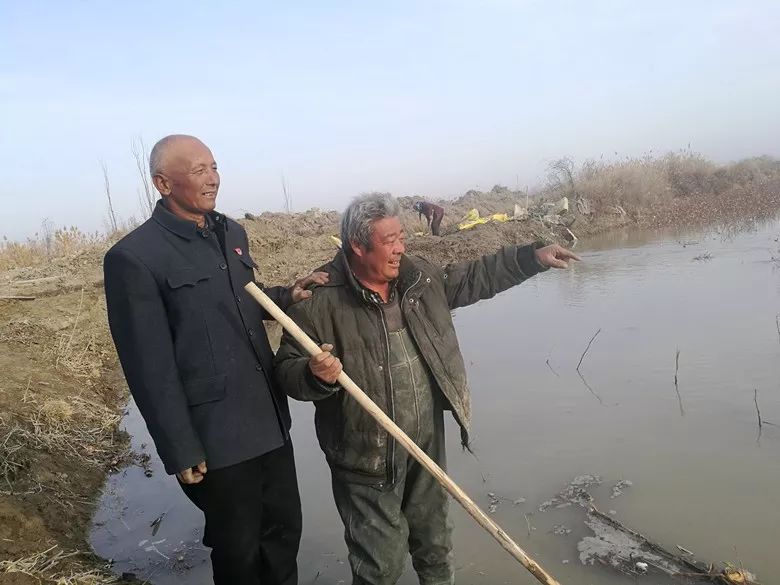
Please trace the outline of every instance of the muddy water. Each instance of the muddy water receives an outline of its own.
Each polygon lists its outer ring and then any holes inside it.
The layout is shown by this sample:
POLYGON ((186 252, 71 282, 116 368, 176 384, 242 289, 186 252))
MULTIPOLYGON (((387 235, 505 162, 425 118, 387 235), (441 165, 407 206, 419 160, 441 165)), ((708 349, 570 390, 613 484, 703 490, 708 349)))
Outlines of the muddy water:
MULTIPOLYGON (((585 262, 568 272, 547 273, 497 298, 456 312, 456 321, 473 388, 476 458, 459 451, 455 426, 449 425, 449 468, 456 481, 487 509, 494 503, 494 518, 563 583, 631 583, 633 579, 579 562, 577 543, 588 532, 576 507, 539 512, 538 507, 579 474, 599 474, 605 483, 593 492, 600 509, 668 547, 683 546, 704 560, 741 562, 769 584, 780 579, 780 426, 764 425, 759 437, 754 390, 764 419, 780 424, 780 339, 774 317, 780 313, 780 262, 779 223, 747 231, 674 234, 620 232, 590 242, 581 249, 585 262), (575 371, 589 338, 600 329, 580 369, 590 390, 575 371), (633 482, 619 498, 610 498, 612 485, 621 479, 633 482), (678 396, 674 387, 675 355, 679 348, 678 396), (710 259, 693 260, 709 252, 710 259)), ((161 584, 209 582, 208 554, 199 544, 201 518, 153 457, 151 479, 135 467, 110 478, 96 516, 92 542, 98 554, 115 559, 115 569, 161 584), (155 535, 150 524, 164 513, 155 535)), ((302 584, 350 583, 342 532, 330 495, 329 476, 313 437, 311 405, 293 404, 295 441, 304 510, 305 529, 300 559, 302 584)), ((453 504, 459 584, 533 583, 533 579, 453 504)), ((154 452, 133 405, 125 422, 137 448, 154 452)), ((417 583, 409 570, 400 583, 417 583)))

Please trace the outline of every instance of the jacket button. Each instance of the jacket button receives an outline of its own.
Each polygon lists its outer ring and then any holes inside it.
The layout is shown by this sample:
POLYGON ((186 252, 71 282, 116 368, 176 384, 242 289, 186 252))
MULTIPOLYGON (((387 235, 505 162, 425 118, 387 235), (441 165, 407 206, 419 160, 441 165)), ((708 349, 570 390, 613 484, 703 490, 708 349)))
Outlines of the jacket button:
POLYGON ((259 364, 258 363, 255 367, 256 371, 260 372, 263 369, 261 365, 259 364))
POLYGON ((223 262, 219 266, 220 269, 225 270, 227 269, 227 264, 223 262))
POLYGON ((250 337, 254 336, 255 333, 253 329, 249 328, 247 332, 250 337))
POLYGON ((430 283, 431 281, 432 280, 428 277, 427 279, 426 277, 426 283, 430 283))
POLYGON ((378 367, 379 371, 383 371, 383 366, 381 365, 379 366, 378 367))
POLYGON ((236 295, 236 302, 241 303, 242 301, 241 297, 238 295, 236 295))

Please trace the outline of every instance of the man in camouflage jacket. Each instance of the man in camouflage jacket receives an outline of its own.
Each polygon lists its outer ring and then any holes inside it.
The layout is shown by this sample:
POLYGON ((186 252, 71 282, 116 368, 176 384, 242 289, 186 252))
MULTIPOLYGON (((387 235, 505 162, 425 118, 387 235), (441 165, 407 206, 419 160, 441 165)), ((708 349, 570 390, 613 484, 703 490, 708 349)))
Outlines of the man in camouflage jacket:
POLYGON ((466 372, 450 311, 490 298, 551 266, 563 268, 576 256, 560 246, 507 246, 490 256, 441 268, 419 258, 406 256, 397 200, 388 195, 372 194, 355 199, 342 218, 343 250, 323 269, 330 278, 312 297, 289 308, 289 315, 324 349, 311 359, 287 333, 276 357, 276 379, 293 399, 315 401, 317 438, 331 468, 334 497, 344 525, 354 585, 392 585, 400 578, 408 551, 422 585, 440 585, 454 583, 450 524, 447 519, 447 493, 424 468, 403 450, 336 381, 342 366, 371 399, 438 464, 445 467, 443 410, 451 410, 461 429, 462 442, 467 445, 471 411, 466 372))

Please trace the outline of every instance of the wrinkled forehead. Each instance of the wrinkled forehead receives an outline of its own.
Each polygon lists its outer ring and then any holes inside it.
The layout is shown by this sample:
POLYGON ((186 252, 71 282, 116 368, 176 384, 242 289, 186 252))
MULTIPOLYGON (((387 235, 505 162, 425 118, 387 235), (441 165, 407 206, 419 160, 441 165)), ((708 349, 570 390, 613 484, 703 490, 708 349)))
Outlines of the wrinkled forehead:
POLYGON ((404 228, 399 216, 392 216, 376 220, 372 222, 372 238, 377 241, 382 241, 392 237, 396 237, 404 233, 404 228))

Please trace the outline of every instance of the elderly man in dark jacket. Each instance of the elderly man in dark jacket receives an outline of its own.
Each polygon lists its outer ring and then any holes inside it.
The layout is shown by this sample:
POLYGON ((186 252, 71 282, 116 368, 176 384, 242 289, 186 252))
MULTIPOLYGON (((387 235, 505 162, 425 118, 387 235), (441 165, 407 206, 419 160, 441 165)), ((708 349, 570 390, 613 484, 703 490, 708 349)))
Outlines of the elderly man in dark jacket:
MULTIPOLYGON (((301 513, 290 433, 290 417, 286 395, 273 381, 273 356, 262 322, 266 316, 243 288, 253 278, 256 265, 250 256, 246 232, 239 224, 214 210, 220 179, 211 151, 195 137, 168 136, 156 144, 150 156, 150 172, 161 197, 150 219, 119 241, 106 255, 104 265, 106 296, 110 328, 129 387, 143 417, 167 472, 177 476, 187 496, 204 512, 206 521, 204 544, 210 545, 215 584, 297 585, 297 554, 301 530, 301 513)), ((282 308, 312 294, 303 289, 314 282, 327 283, 327 275, 314 274, 288 288, 276 287, 265 290, 282 308)))
POLYGON ((344 524, 354 585, 392 585, 400 578, 408 551, 422 585, 440 585, 454 583, 446 494, 441 486, 378 425, 347 392, 334 385, 342 367, 395 422, 438 464, 445 467, 443 410, 451 410, 461 429, 461 440, 467 445, 471 411, 466 373, 450 311, 491 297, 550 267, 565 268, 569 259, 579 259, 561 246, 509 246, 478 260, 442 267, 406 255, 398 202, 388 195, 372 194, 356 199, 345 212, 342 222, 343 252, 322 269, 331 275, 328 283, 317 289, 313 297, 290 308, 289 314, 309 335, 323 344, 323 352, 310 359, 290 336, 285 334, 276 360, 279 383, 296 399, 315 401, 317 436, 331 468, 334 497, 344 524))

